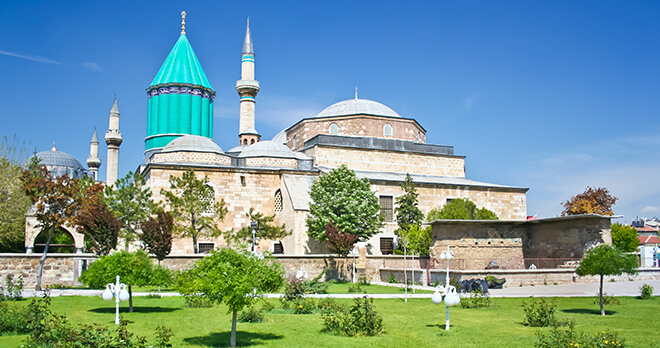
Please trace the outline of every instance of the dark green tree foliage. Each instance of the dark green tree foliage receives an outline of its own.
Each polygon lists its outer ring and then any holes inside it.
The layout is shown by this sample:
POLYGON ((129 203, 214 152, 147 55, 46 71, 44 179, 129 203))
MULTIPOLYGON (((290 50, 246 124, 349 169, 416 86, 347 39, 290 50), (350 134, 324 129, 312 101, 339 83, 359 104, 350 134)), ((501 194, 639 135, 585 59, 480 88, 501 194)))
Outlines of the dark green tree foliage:
POLYGON ((342 232, 357 236, 358 241, 363 241, 376 234, 383 225, 384 217, 380 213, 380 205, 378 199, 372 190, 368 178, 357 178, 356 174, 344 164, 328 173, 320 176, 313 184, 310 191, 311 204, 309 214, 306 221, 309 235, 320 241, 327 240, 325 226, 331 219, 342 232))
POLYGON ((619 223, 613 223, 611 227, 612 242, 613 246, 625 252, 636 252, 639 246, 639 240, 637 230, 629 226, 625 226, 619 223))
POLYGON ((331 252, 335 253, 342 257, 346 257, 350 252, 353 248, 357 240, 357 236, 344 232, 343 233, 336 227, 331 219, 325 227, 326 231, 326 244, 331 252))
POLYGON ((139 250, 135 252, 120 251, 100 258, 89 266, 87 270, 82 272, 79 281, 92 288, 105 288, 106 284, 114 283, 117 275, 120 275, 120 281, 128 286, 128 290, 130 295, 129 304, 129 311, 133 313, 132 296, 132 286, 143 286, 152 284, 152 278, 154 271, 154 266, 148 254, 143 250, 139 250))
POLYGON ((192 238, 194 253, 198 253, 197 240, 199 236, 219 236, 221 232, 216 225, 218 221, 222 220, 227 212, 223 198, 220 202, 215 202, 215 190, 210 186, 210 182, 207 176, 202 179, 197 178, 194 170, 188 169, 183 173, 181 177, 170 176, 170 190, 161 190, 161 194, 164 195, 171 209, 171 213, 176 223, 175 230, 181 237, 187 237, 192 238))
POLYGON ((155 255, 159 263, 171 252, 174 224, 174 220, 171 214, 162 210, 158 210, 156 213, 156 218, 151 217, 146 221, 142 223, 142 239, 146 250, 155 255))
POLYGON ((471 220, 498 220, 497 214, 485 208, 478 209, 474 203, 467 198, 463 199, 458 198, 453 200, 440 209, 435 208, 430 211, 427 217, 427 221, 432 221, 442 219, 471 220))
POLYGON ((621 250, 606 244, 602 244, 592 249, 588 250, 575 271, 579 276, 589 275, 600 276, 600 291, 599 289, 601 315, 605 315, 603 300, 603 278, 607 275, 620 275, 624 273, 631 274, 636 274, 638 265, 637 256, 633 254, 626 254, 621 250))
POLYGON ((409 173, 406 176, 405 182, 400 185, 405 194, 396 198, 396 207, 395 211, 398 225, 397 234, 402 230, 407 230, 411 225, 420 226, 424 217, 424 215, 418 206, 418 198, 419 194, 417 193, 415 185, 409 173))
POLYGON ((244 250, 235 250, 228 247, 219 251, 214 251, 208 256, 196 262, 194 267, 181 275, 177 287, 179 292, 183 294, 200 294, 216 304, 225 304, 232 314, 232 326, 230 342, 231 347, 236 347, 236 325, 238 313, 244 308, 253 305, 263 293, 275 291, 283 285, 283 272, 279 263, 272 262, 269 258, 260 258, 244 250))
MULTIPOLYGON (((285 224, 280 225, 274 224, 275 215, 267 216, 259 212, 255 212, 251 207, 246 215, 249 219, 251 221, 257 222, 257 226, 256 235, 258 239, 261 238, 272 240, 278 240, 290 235, 291 235, 292 231, 287 229, 285 224)), ((232 229, 224 233, 225 240, 231 244, 252 244, 252 229, 249 225, 237 230, 232 229)))
POLYGON ((139 238, 138 231, 141 224, 149 218, 155 206, 152 200, 152 194, 150 190, 144 186, 146 181, 140 174, 129 172, 125 177, 118 180, 112 186, 108 186, 105 193, 106 198, 104 202, 121 222, 122 228, 120 236, 124 241, 125 250, 128 250, 129 244, 139 238))
POLYGON ((0 252, 25 252, 25 214, 32 203, 21 188, 21 175, 22 171, 21 164, 27 159, 28 153, 24 143, 20 143, 15 136, 11 141, 8 137, 4 136, 0 143, 0 252))

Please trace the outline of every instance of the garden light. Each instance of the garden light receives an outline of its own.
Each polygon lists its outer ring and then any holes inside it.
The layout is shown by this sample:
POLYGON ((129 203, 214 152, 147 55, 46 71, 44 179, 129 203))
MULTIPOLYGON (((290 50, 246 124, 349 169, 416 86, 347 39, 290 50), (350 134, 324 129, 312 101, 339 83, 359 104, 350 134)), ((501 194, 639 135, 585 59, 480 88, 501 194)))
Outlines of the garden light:
POLYGON ((446 307, 446 323, 445 330, 449 330, 450 326, 449 315, 449 307, 456 305, 460 303, 460 295, 456 291, 456 287, 449 285, 449 260, 454 257, 454 253, 449 250, 449 246, 447 246, 447 250, 443 251, 439 256, 440 259, 447 260, 447 264, 446 279, 445 286, 438 286, 433 294, 431 298, 432 302, 436 304, 440 304, 443 300, 443 296, 446 307))
POLYGON ((116 313, 115 324, 119 326, 119 302, 129 300, 130 296, 127 290, 127 286, 120 282, 120 277, 118 274, 116 277, 116 282, 107 284, 105 289, 102 294, 102 298, 107 301, 112 300, 113 296, 115 298, 116 306, 116 313))

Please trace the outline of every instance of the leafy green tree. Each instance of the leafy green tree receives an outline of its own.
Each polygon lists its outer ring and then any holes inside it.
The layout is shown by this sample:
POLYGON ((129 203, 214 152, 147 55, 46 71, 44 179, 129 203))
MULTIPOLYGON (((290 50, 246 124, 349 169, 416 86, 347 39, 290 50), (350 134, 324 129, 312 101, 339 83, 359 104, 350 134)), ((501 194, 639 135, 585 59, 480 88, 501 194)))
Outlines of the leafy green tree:
POLYGON ((156 214, 156 218, 150 218, 142 224, 142 240, 145 246, 145 249, 156 256, 159 265, 162 260, 171 252, 174 226, 174 220, 171 214, 162 210, 157 210, 156 214))
POLYGON ((200 294, 212 302, 226 305, 232 314, 232 326, 230 342, 231 347, 236 347, 236 329, 237 315, 244 307, 253 305, 263 293, 275 291, 283 285, 283 271, 280 264, 273 262, 268 258, 260 258, 244 250, 236 250, 229 248, 225 248, 219 251, 214 251, 208 256, 196 262, 195 266, 191 269, 182 273, 177 286, 179 292, 183 294, 200 294))
POLYGON ((124 242, 125 250, 128 250, 130 243, 139 239, 138 231, 141 224, 149 218, 153 210, 157 206, 153 203, 151 190, 145 186, 145 180, 143 176, 138 173, 129 172, 126 176, 116 181, 114 185, 107 186, 105 193, 106 197, 104 202, 121 222, 122 228, 120 235, 124 242))
MULTIPOLYGON (((267 216, 259 212, 255 212, 251 207, 246 215, 250 220, 252 222, 257 222, 256 237, 258 239, 262 238, 272 240, 278 240, 283 238, 292 234, 292 231, 287 229, 285 224, 280 225, 274 224, 275 215, 267 216)), ((236 231, 232 229, 224 233, 224 237, 227 242, 231 244, 252 244, 252 228, 248 225, 236 231)))
POLYGON ((27 159, 28 153, 25 144, 17 140, 16 135, 11 140, 5 135, 0 142, 0 252, 25 252, 25 214, 32 203, 21 188, 22 163, 27 159))
POLYGON ((399 235, 401 239, 405 242, 406 246, 408 252, 412 254, 423 255, 429 255, 430 248, 431 244, 431 225, 423 228, 418 225, 409 225, 407 229, 399 229, 399 235))
POLYGON ((625 226, 619 223, 615 223, 611 225, 612 243, 614 247, 618 248, 625 252, 636 252, 639 246, 639 240, 637 230, 629 226, 625 226))
POLYGON ((589 275, 596 275, 600 276, 600 286, 599 291, 601 315, 605 315, 603 300, 603 280, 605 275, 621 275, 622 273, 633 274, 637 273, 637 269, 638 265, 637 256, 633 254, 626 254, 621 250, 606 244, 602 244, 586 252, 575 272, 580 276, 589 275))
POLYGON ((400 185, 405 194, 396 198, 396 202, 397 206, 395 210, 398 225, 397 234, 403 230, 407 230, 411 225, 420 226, 424 217, 424 215, 418 206, 418 198, 419 194, 417 193, 415 185, 409 173, 406 176, 405 182, 400 185))
POLYGON ((210 185, 210 181, 206 175, 203 179, 197 179, 194 169, 189 169, 182 173, 182 177, 170 176, 170 190, 161 189, 161 194, 164 195, 171 209, 171 213, 176 223, 175 230, 181 237, 192 237, 194 253, 198 253, 197 240, 199 236, 219 236, 221 232, 216 225, 217 222, 222 220, 227 212, 223 198, 220 202, 215 202, 215 190, 210 185))
POLYGON ((372 190, 368 178, 358 178, 355 173, 345 165, 341 166, 319 177, 312 185, 310 192, 311 201, 309 214, 306 220, 309 235, 320 241, 327 240, 325 227, 330 220, 344 233, 348 233, 357 236, 358 241, 364 241, 378 232, 383 225, 384 216, 380 214, 380 205, 378 199, 372 190))
POLYGON ((442 219, 471 220, 498 220, 497 214, 485 208, 477 209, 476 204, 467 198, 463 199, 458 198, 451 201, 440 209, 437 207, 431 210, 427 217, 427 221, 432 221, 442 219))
POLYGON ((608 189, 599 187, 595 188, 587 187, 584 192, 570 198, 571 199, 563 203, 564 209, 561 216, 584 214, 590 214, 613 215, 612 206, 617 202, 618 198, 610 194, 608 189))
POLYGON ((162 267, 154 267, 153 263, 146 251, 142 250, 134 252, 120 251, 100 258, 89 266, 87 270, 83 271, 78 280, 92 288, 103 288, 110 283, 114 283, 117 275, 120 275, 120 281, 127 285, 130 296, 129 303, 129 311, 133 313, 132 290, 132 286, 158 285, 154 278, 155 273, 161 278, 163 270, 162 267))

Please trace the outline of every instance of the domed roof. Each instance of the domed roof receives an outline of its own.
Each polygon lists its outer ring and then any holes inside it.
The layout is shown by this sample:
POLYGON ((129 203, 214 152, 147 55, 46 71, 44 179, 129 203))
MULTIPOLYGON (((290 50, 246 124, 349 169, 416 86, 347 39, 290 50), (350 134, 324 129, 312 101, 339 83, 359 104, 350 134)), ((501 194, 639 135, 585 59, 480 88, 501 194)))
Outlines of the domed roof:
POLYGON ((400 115, 390 108, 380 103, 371 100, 355 98, 339 102, 331 105, 319 113, 316 117, 321 117, 340 116, 362 114, 379 116, 400 117, 400 115))
POLYGON ((262 141, 246 146, 238 156, 239 158, 250 157, 268 157, 291 158, 298 158, 296 154, 289 148, 283 144, 271 141, 262 141))
MULTIPOLYGON (((45 166, 51 173, 55 177, 67 174, 73 178, 80 178, 86 174, 86 170, 76 158, 69 154, 58 150, 54 147, 49 151, 43 151, 36 154, 35 156, 40 159, 40 164, 45 166)), ((29 163, 30 159, 25 163, 29 163)))
POLYGON ((223 151, 212 139, 205 137, 197 135, 185 135, 175 139, 171 141, 163 148, 161 152, 173 152, 182 151, 203 152, 207 152, 223 154, 223 151))

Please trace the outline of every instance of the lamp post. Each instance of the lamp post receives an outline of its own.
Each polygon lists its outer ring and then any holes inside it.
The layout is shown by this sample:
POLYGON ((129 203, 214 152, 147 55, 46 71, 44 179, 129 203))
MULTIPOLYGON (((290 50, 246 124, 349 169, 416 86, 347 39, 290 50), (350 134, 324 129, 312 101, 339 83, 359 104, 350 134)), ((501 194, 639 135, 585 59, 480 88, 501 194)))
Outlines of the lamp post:
POLYGON ((120 277, 118 274, 116 277, 116 281, 113 285, 112 283, 107 284, 102 296, 103 300, 112 300, 114 295, 116 306, 116 313, 115 324, 118 325, 120 324, 119 315, 119 305, 120 301, 128 300, 130 296, 126 288, 126 284, 120 283, 120 277))
POLYGON ((258 222, 254 221, 253 220, 250 224, 252 231, 252 252, 255 253, 256 253, 256 233, 258 226, 258 222))
POLYGON ((454 254, 453 252, 449 250, 449 246, 447 246, 447 250, 442 252, 439 259, 447 259, 447 264, 446 281, 445 286, 439 285, 436 289, 434 293, 431 298, 433 303, 438 304, 442 302, 444 296, 444 300, 446 307, 446 323, 445 330, 450 330, 449 311, 449 307, 460 303, 460 295, 456 291, 456 287, 449 285, 449 260, 453 258, 454 254))

